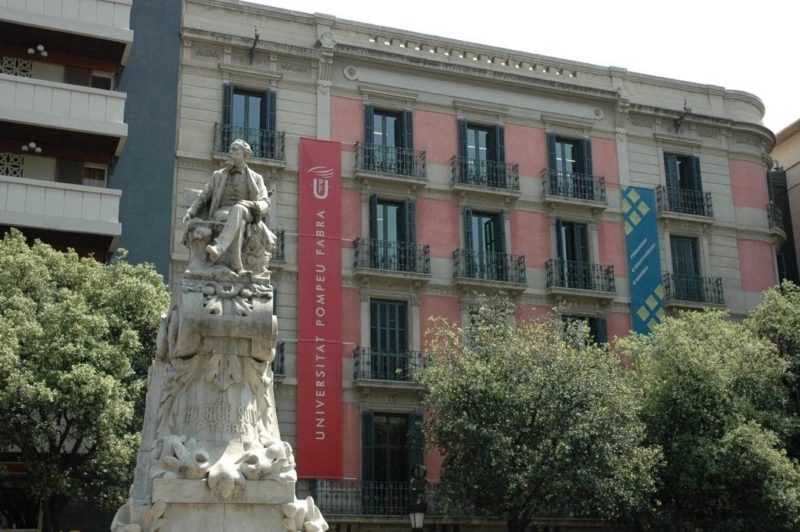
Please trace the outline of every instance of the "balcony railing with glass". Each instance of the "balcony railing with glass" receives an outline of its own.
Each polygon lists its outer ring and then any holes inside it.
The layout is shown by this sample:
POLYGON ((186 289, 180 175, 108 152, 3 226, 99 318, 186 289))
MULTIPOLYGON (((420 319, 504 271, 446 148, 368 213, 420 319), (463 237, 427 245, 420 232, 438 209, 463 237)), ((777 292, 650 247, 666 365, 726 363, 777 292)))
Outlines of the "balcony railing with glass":
POLYGON ((777 205, 773 202, 769 202, 766 207, 768 220, 769 229, 775 231, 785 234, 784 220, 783 213, 777 205))
POLYGON ((454 186, 462 185, 479 187, 487 189, 497 190, 518 195, 520 191, 519 174, 519 168, 518 164, 502 163, 494 161, 474 159, 458 156, 454 156, 451 161, 451 169, 452 181, 454 186))
POLYGON ((712 199, 710 193, 696 190, 660 186, 656 188, 657 202, 658 209, 660 213, 671 213, 682 214, 712 218, 713 216, 712 199))
POLYGON ((374 380, 404 382, 416 382, 421 365, 420 353, 416 351, 409 351, 397 353, 382 352, 363 347, 358 347, 353 351, 354 361, 354 380, 374 380))
POLYGON ((419 180, 426 180, 426 152, 402 147, 386 146, 356 142, 355 165, 356 171, 369 172, 419 180))
POLYGON ((527 280, 526 276, 525 257, 521 256, 502 253, 492 253, 463 249, 458 249, 453 252, 454 268, 454 278, 493 281, 520 284, 525 284, 527 280))
POLYGON ((231 142, 237 139, 245 140, 250 145, 253 152, 253 157, 285 162, 285 133, 281 131, 272 131, 260 129, 247 128, 226 124, 215 123, 215 131, 214 152, 227 153, 231 142))
POLYGON ((393 272, 426 275, 430 275, 430 245, 363 238, 357 238, 354 243, 355 250, 354 257, 354 268, 363 268, 393 272))
POLYGON ((275 357, 271 364, 274 377, 281 377, 285 376, 285 342, 279 342, 276 347, 275 357))
MULTIPOLYGON (((409 481, 378 481, 332 480, 314 479, 311 485, 311 495, 323 514, 336 515, 362 515, 407 516, 407 505, 411 494, 409 481)), ((429 483, 424 491, 428 505, 426 515, 468 516, 470 512, 457 508, 445 507, 438 484, 429 483)))
POLYGON ((665 273, 663 277, 665 300, 666 304, 678 304, 678 302, 685 302, 719 306, 724 305, 724 296, 722 280, 720 277, 707 277, 691 275, 677 275, 670 273, 665 273))
POLYGON ((546 262, 547 288, 552 289, 570 289, 590 291, 606 294, 614 294, 616 291, 613 265, 605 265, 560 259, 551 259, 546 262))
POLYGON ((604 177, 580 173, 564 172, 554 169, 544 168, 540 174, 543 179, 545 197, 552 197, 601 203, 607 203, 604 177))

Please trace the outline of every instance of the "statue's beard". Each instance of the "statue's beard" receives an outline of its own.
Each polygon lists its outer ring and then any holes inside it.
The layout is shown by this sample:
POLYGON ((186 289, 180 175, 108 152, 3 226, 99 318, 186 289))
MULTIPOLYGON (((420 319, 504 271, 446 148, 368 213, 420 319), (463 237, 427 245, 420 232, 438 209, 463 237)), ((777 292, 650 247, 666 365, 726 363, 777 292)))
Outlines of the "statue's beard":
POLYGON ((244 161, 241 161, 241 162, 237 164, 237 163, 232 157, 228 156, 226 160, 225 165, 227 169, 235 168, 239 168, 239 169, 243 168, 244 164, 244 161))

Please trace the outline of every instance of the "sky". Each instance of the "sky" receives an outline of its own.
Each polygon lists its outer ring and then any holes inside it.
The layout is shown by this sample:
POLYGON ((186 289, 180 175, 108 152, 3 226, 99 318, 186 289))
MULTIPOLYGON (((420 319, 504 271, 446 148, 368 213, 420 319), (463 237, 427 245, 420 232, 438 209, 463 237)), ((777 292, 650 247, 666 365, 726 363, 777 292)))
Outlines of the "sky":
POLYGON ((800 32, 798 26, 800 3, 795 0, 764 0, 747 2, 711 0, 656 2, 645 0, 550 0, 500 0, 451 2, 444 0, 403 0, 390 2, 383 0, 246 0, 252 2, 307 13, 324 13, 339 18, 603 66, 621 67, 630 71, 718 86, 756 94, 766 105, 764 124, 776 133, 800 118, 800 32))

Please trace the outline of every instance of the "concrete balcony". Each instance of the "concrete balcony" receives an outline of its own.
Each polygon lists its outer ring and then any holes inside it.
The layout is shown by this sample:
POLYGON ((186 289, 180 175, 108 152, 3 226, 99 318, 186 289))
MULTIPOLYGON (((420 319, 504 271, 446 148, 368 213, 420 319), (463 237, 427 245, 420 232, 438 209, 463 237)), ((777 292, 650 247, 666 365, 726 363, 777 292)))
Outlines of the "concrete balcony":
POLYGON ((0 175, 0 225, 26 227, 65 232, 86 233, 107 236, 114 238, 121 234, 121 225, 119 217, 120 190, 60 183, 26 178, 9 177, 0 175))
POLYGON ((118 58, 119 64, 125 64, 132 45, 134 32, 129 29, 132 0, 0 0, 0 21, 30 27, 41 28, 47 31, 54 31, 84 37, 95 38, 114 43, 119 50, 118 58))
POLYGON ((0 121, 74 132, 115 139, 114 154, 119 156, 127 136, 127 126, 124 122, 126 94, 118 92, 22 77, 0 74, 0 121))

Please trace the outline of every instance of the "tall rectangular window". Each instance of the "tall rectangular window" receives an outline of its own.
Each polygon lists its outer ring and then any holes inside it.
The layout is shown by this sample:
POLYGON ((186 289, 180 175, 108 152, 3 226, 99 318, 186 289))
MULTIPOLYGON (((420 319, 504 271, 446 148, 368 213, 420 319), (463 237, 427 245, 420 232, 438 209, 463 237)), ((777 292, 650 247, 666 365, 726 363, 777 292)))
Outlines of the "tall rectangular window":
POLYGON ((585 340, 599 344, 608 342, 607 327, 605 318, 601 317, 594 317, 574 315, 563 315, 561 319, 565 325, 577 322, 581 322, 585 327, 581 330, 588 336, 585 340))
POLYGON ((591 141, 587 138, 580 139, 564 137, 550 133, 546 137, 548 153, 549 177, 548 189, 551 194, 566 197, 594 200, 594 182, 593 178, 591 141))
POLYGON ((508 275, 505 253, 505 222, 502 213, 491 213, 475 211, 469 208, 464 208, 464 236, 466 252, 466 264, 467 274, 471 277, 492 280, 506 280, 508 275))
POLYGON ((414 199, 400 202, 379 199, 377 195, 373 193, 370 197, 370 253, 371 267, 375 268, 405 271, 412 271, 416 263, 416 211, 414 199))
POLYGON ((689 301, 703 301, 704 297, 698 249, 698 242, 696 238, 670 235, 670 244, 672 259, 674 290, 677 299, 689 301))
POLYGON ((236 139, 242 139, 249 143, 255 157, 270 158, 276 158, 276 94, 274 90, 258 91, 247 90, 235 87, 227 82, 223 87, 223 116, 222 145, 217 148, 221 151, 227 151, 229 144, 236 139))
POLYGON ((590 260, 587 224, 582 223, 559 220, 556 223, 556 236, 559 271, 564 286, 570 288, 593 289, 592 267, 590 260))
POLYGON ((475 124, 462 119, 458 121, 459 143, 459 169, 461 181, 468 184, 505 188, 506 184, 505 151, 504 144, 504 129, 501 125, 490 126, 475 124))
POLYGON ((366 513, 380 513, 389 514, 402 513, 405 509, 406 499, 397 500, 399 495, 392 487, 406 487, 413 467, 423 462, 423 442, 421 437, 420 424, 422 420, 422 415, 416 412, 404 414, 363 411, 362 416, 362 476, 364 487, 364 500, 366 513), (393 513, 387 505, 399 505, 393 513))
POLYGON ((407 175, 413 174, 414 168, 413 143, 412 114, 410 110, 400 111, 391 111, 378 109, 368 104, 364 109, 365 132, 364 139, 364 162, 366 170, 384 173, 407 175))
POLYGON ((407 307, 406 302, 385 300, 371 300, 370 305, 370 350, 377 353, 389 353, 394 354, 408 352, 408 338, 407 307))

